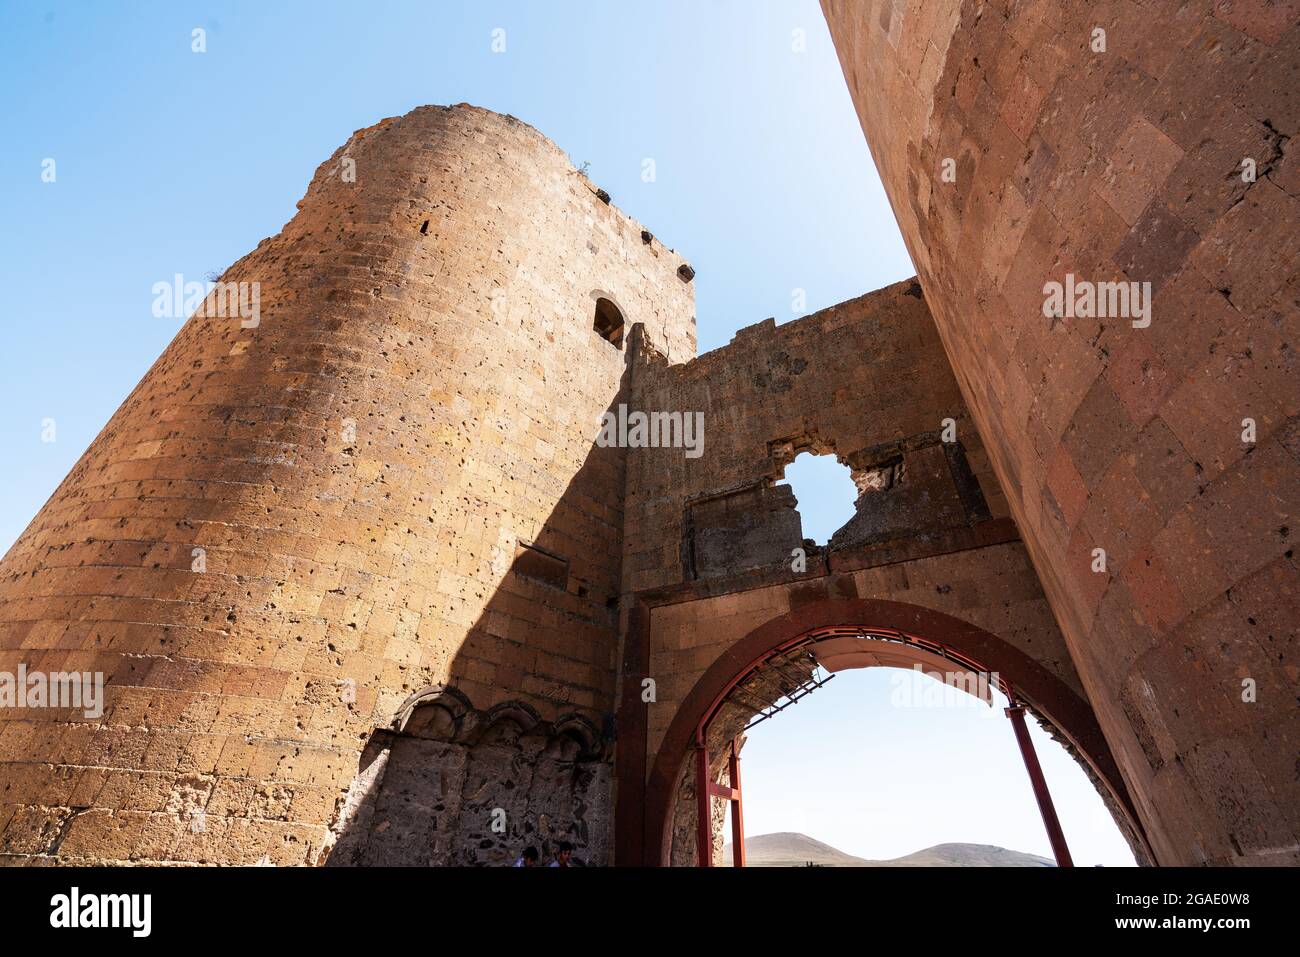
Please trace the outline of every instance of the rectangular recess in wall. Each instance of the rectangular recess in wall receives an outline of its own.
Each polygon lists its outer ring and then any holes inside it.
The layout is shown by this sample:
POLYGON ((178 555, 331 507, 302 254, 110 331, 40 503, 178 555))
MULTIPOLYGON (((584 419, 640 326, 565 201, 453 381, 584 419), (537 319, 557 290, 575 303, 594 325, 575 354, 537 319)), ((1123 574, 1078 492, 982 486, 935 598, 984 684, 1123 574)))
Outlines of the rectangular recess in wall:
POLYGON ((519 542, 512 570, 518 574, 560 589, 567 590, 569 569, 567 560, 552 554, 530 543, 519 542))

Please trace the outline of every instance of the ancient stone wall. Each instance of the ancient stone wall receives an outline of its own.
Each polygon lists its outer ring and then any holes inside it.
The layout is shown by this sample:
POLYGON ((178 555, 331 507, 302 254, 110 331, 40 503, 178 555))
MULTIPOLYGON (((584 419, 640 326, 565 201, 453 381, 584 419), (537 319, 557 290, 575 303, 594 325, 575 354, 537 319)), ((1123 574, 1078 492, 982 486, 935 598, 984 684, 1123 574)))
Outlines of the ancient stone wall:
POLYGON ((631 396, 637 410, 703 414, 703 453, 693 458, 678 448, 634 449, 628 458, 627 529, 623 589, 633 593, 743 569, 790 564, 791 549, 805 544, 797 522, 790 519, 796 501, 787 487, 773 485, 799 452, 832 453, 852 471, 860 490, 861 523, 845 532, 860 545, 1006 515, 1005 504, 950 371, 918 285, 905 281, 778 327, 771 319, 739 330, 729 345, 675 366, 646 348, 634 355, 631 396), (905 464, 909 478, 896 484, 874 481, 880 472, 905 464), (952 421, 953 443, 941 440, 946 419, 952 421))
POLYGON ((822 0, 853 101, 959 382, 1087 689, 1162 864, 1282 863, 1300 861, 1300 780, 1296 778, 1297 574, 1293 542, 1300 499, 1297 268, 1300 251, 1299 28, 1295 4, 924 0, 822 0), (1095 292, 1106 282, 1134 283, 1149 309, 1088 308, 1086 293, 1052 305, 1048 283, 1079 283, 1095 292))
POLYGON ((1089 761, 1119 763, 1110 792, 1135 804, 1160 863, 1282 862, 1297 857, 1296 568, 1290 540, 1300 488, 1294 336, 1297 324, 1296 25, 1287 5, 823 0, 847 81, 920 277, 784 325, 762 322, 694 362, 693 272, 526 124, 470 107, 424 108, 358 132, 318 170, 293 221, 226 272, 225 281, 260 285, 259 321, 201 313, 190 319, 0 564, 0 671, 85 672, 108 680, 102 716, 34 706, 0 711, 0 862, 506 863, 523 844, 573 840, 588 864, 609 855, 611 748, 618 731, 618 816, 644 844, 644 800, 654 758, 710 670, 767 623, 833 602, 883 602, 920 622, 938 614, 988 635, 1110 741, 1090 741, 1089 761), (860 492, 853 519, 822 549, 804 540, 793 494, 775 482, 800 451, 831 452, 850 467, 860 492), (703 449, 611 447, 596 441, 602 412, 700 415, 703 449), (1048 306, 1047 284, 1138 282, 1131 315, 1048 306), (639 697, 647 676, 657 681, 653 708, 639 697))
MULTIPOLYGON (((675 744, 667 739, 670 726, 705 673, 720 660, 732 660, 738 669, 744 664, 734 650, 755 629, 798 610, 808 602, 828 598, 870 598, 938 611, 991 632, 1047 669, 1082 703, 1083 694, 1048 605, 1021 542, 1014 540, 968 548, 965 542, 942 554, 897 560, 859 570, 803 577, 801 581, 759 585, 747 583, 739 589, 716 595, 685 595, 650 609, 648 674, 655 679, 656 700, 647 706, 647 763, 651 771, 675 744)), ((694 762, 687 760, 674 779, 670 840, 674 865, 692 864, 695 856, 694 762)), ((725 765, 725 746, 754 713, 748 710, 721 714, 709 728, 715 780, 725 765)), ((771 706, 792 686, 747 695, 748 700, 771 706)), ((843 620, 841 625, 886 626, 895 622, 843 620)), ((941 642, 944 636, 919 630, 922 636, 941 642)), ((1130 838, 1140 861, 1144 853, 1137 841, 1130 838)), ((724 832, 716 830, 717 845, 720 849, 724 832)))
POLYGON ((1020 542, 1013 540, 834 574, 807 576, 804 581, 750 587, 713 596, 700 596, 655 606, 651 611, 651 647, 648 673, 655 678, 656 702, 650 709, 648 747, 656 754, 677 709, 706 670, 756 627, 798 608, 813 597, 859 597, 904 602, 949 614, 989 631, 1031 656, 1082 697, 1082 691, 1044 597, 1020 542))
MULTIPOLYGON (((661 352, 679 359, 694 354, 693 294, 682 260, 619 211, 542 135, 515 119, 464 106, 422 108, 357 133, 318 170, 292 222, 225 273, 226 282, 260 283, 261 321, 193 316, 0 564, 0 668, 103 673, 108 704, 100 719, 39 707, 0 712, 0 855, 12 862, 51 857, 66 861, 314 862, 343 830, 340 819, 392 734, 402 752, 424 741, 393 726, 404 702, 433 685, 462 693, 476 713, 528 715, 543 750, 575 719, 611 735, 622 542, 623 451, 593 446, 600 417, 624 389, 626 351, 594 328, 596 298, 605 298, 661 352)), ((578 857, 603 856, 607 815, 575 820, 572 789, 542 788, 516 801, 503 753, 536 745, 520 729, 489 742, 454 740, 449 750, 488 762, 461 803, 459 834, 475 832, 464 807, 508 809, 511 839, 539 831, 543 815, 586 842, 578 857)), ((466 848, 443 842, 446 860, 468 860, 466 848)), ((607 790, 608 767, 590 773, 607 790)))
MULTIPOLYGON (((702 413, 704 442, 697 457, 680 448, 629 448, 624 573, 625 600, 629 605, 618 738, 620 861, 689 863, 695 854, 694 765, 685 759, 694 725, 681 726, 716 668, 744 669, 753 632, 822 604, 854 609, 860 599, 879 603, 870 621, 848 618, 819 624, 906 629, 937 642, 956 621, 997 638, 984 646, 1038 676, 1039 710, 1068 720, 1082 759, 1106 794, 1141 860, 1146 853, 1125 805, 1126 798, 1062 638, 965 408, 918 285, 906 281, 780 326, 771 320, 740 330, 730 344, 683 365, 672 365, 648 347, 637 348, 631 372, 631 405, 644 412, 702 413), (774 484, 800 451, 831 453, 850 468, 859 490, 853 517, 821 548, 803 538, 795 497, 788 487, 774 484), (643 694, 647 679, 653 682, 653 700, 643 694)), ((739 731, 752 708, 733 721, 720 716, 709 729, 722 742, 739 731)), ((782 689, 750 698, 774 704, 782 689)), ((714 771, 721 773, 721 751, 714 747, 714 771)))
POLYGON ((573 861, 577 866, 604 865, 609 859, 611 768, 600 730, 572 714, 557 723, 539 721, 535 712, 523 704, 507 704, 482 712, 456 691, 433 688, 418 696, 400 715, 393 731, 376 732, 361 757, 361 768, 331 829, 325 863, 330 866, 499 866, 512 864, 527 845, 538 850, 542 865, 553 859, 562 840, 575 845, 573 861))

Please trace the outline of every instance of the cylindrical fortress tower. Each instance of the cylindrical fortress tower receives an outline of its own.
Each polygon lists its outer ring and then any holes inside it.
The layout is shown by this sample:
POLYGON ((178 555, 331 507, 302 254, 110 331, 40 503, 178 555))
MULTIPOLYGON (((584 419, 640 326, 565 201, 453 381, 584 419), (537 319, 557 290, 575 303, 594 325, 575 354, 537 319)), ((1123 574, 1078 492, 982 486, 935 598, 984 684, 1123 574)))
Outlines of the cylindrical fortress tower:
POLYGON ((0 709, 0 860, 318 863, 345 845, 350 862, 500 862, 526 844, 569 839, 594 863, 608 855, 609 721, 613 706, 622 525, 623 451, 596 447, 601 415, 621 394, 632 324, 677 362, 694 356, 693 292, 682 260, 615 208, 544 136, 513 118, 463 106, 426 107, 358 132, 318 170, 292 222, 227 271, 222 282, 248 284, 261 315, 193 315, 0 564, 0 672, 103 674, 106 683, 103 716, 34 706, 0 709))
POLYGON ((1294 552, 1300 497, 1300 309, 1297 304, 1300 251, 1299 36, 1293 5, 1195 2, 1166 4, 920 0, 822 0, 857 112, 956 374, 1160 864, 1294 863, 1300 860, 1300 723, 1295 700, 1300 581, 1294 552))

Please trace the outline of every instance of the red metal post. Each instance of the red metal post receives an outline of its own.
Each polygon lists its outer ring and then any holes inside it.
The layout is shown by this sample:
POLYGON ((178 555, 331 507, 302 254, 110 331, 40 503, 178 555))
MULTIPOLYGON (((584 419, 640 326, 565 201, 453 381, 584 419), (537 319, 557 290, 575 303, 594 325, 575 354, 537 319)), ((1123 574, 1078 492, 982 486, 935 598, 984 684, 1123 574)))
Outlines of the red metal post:
POLYGON ((712 785, 709 772, 709 757, 707 747, 701 742, 697 748, 697 779, 696 783, 697 797, 697 864, 701 867, 712 867, 712 834, 711 805, 712 785))
POLYGON ((743 824, 742 797, 743 793, 741 787, 739 761, 735 740, 732 740, 729 761, 729 769, 730 785, 734 793, 731 803, 733 862, 734 867, 746 867, 745 841, 743 824))
POLYGON ((1073 863, 1040 765, 1025 722, 1024 708, 1012 699, 1012 705, 1005 710, 1010 719, 1031 783, 1058 867, 1072 867, 1073 863))

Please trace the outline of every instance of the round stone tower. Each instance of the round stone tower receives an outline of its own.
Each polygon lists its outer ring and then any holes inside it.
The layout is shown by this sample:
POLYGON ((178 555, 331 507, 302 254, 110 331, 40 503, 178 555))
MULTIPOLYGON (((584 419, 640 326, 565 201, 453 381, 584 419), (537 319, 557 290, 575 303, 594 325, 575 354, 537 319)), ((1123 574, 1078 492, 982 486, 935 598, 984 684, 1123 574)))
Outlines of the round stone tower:
POLYGON ((693 295, 684 261, 614 207, 547 138, 515 119, 466 106, 422 108, 355 133, 317 172, 292 221, 227 271, 0 564, 0 672, 103 676, 103 712, 29 705, 0 710, 0 854, 14 860, 320 863, 337 843, 356 861, 465 862, 502 861, 524 844, 569 838, 594 863, 608 855, 609 719, 613 706, 622 528, 622 450, 596 447, 601 415, 622 392, 632 325, 677 362, 694 356, 693 295), (381 823, 386 804, 422 807, 420 833, 381 823), (403 837, 405 858, 347 830, 362 826, 403 837), (512 749, 530 751, 529 780, 512 780, 512 749), (398 759, 439 752, 429 779, 398 759))
POLYGON ((1300 859, 1300 781, 1297 777, 1297 514, 1300 510, 1299 201, 1300 33, 1293 4, 1187 2, 1174 4, 920 0, 912 3, 822 0, 857 112, 956 375, 1160 864, 1294 863, 1300 859))

